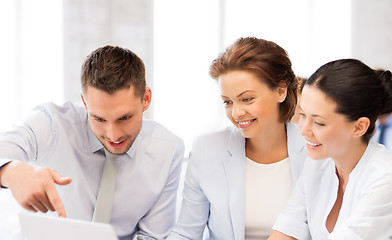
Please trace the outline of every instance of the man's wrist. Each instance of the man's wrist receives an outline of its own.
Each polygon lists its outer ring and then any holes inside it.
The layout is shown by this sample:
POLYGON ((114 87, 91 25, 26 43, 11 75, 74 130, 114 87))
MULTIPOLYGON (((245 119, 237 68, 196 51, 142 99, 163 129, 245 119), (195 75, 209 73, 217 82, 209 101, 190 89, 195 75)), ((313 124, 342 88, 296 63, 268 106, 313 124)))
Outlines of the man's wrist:
POLYGON ((1 166, 0 167, 0 187, 3 188, 7 188, 6 184, 4 182, 3 176, 6 174, 4 174, 7 168, 9 167, 10 163, 12 163, 12 161, 10 161, 6 163, 1 166))

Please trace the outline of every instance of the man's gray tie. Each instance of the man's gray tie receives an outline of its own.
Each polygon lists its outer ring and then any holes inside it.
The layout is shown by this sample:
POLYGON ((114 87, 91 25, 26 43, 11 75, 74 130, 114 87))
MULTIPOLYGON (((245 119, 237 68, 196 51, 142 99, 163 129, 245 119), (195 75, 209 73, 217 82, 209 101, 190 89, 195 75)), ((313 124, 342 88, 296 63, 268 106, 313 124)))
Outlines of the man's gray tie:
POLYGON ((116 155, 112 154, 105 149, 106 160, 105 163, 99 187, 92 221, 95 222, 110 223, 111 215, 112 211, 113 199, 115 187, 116 171, 116 166, 115 161, 116 155))

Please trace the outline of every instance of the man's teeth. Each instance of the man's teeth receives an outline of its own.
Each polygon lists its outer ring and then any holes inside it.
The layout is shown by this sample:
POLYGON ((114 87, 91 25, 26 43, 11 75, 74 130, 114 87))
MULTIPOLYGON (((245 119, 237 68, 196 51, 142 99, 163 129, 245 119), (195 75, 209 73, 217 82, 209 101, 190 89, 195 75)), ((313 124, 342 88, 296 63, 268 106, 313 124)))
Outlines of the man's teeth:
POLYGON ((318 144, 307 141, 307 144, 313 146, 318 146, 322 144, 318 144))
POLYGON ((242 121, 238 122, 239 125, 243 125, 248 124, 254 120, 248 120, 246 121, 242 121))

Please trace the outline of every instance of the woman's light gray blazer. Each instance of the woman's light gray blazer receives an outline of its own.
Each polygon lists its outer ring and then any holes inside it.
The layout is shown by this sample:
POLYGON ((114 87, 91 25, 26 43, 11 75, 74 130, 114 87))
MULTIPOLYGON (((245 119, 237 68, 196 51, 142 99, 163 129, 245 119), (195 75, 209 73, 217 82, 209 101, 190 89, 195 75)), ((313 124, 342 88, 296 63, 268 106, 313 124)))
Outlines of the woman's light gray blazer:
MULTIPOLYGON (((191 151, 186 175, 184 185, 182 205, 178 220, 168 239, 202 239, 204 231, 207 225, 209 239, 240 240, 244 240, 245 222, 245 139, 236 127, 229 127, 221 131, 203 135, 196 140, 191 151)), ((302 169, 306 154, 305 140, 300 134, 298 126, 291 123, 286 124, 288 153, 291 166, 293 181, 297 179, 302 169)))

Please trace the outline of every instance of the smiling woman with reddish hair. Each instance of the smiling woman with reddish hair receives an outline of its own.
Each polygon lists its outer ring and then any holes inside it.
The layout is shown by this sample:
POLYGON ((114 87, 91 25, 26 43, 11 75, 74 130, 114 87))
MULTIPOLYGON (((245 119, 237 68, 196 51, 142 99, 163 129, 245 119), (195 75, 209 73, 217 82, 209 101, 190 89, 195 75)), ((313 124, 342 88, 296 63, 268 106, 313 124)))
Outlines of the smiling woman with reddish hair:
POLYGON ((210 75, 219 83, 220 93, 227 117, 234 125, 225 129, 199 137, 192 148, 184 186, 182 206, 178 221, 168 239, 201 239, 206 227, 210 239, 240 240, 265 239, 271 234, 274 221, 286 204, 293 184, 299 175, 305 158, 305 144, 297 126, 289 122, 294 113, 297 100, 297 79, 291 68, 291 63, 285 50, 273 42, 252 37, 239 39, 211 64, 210 75))

